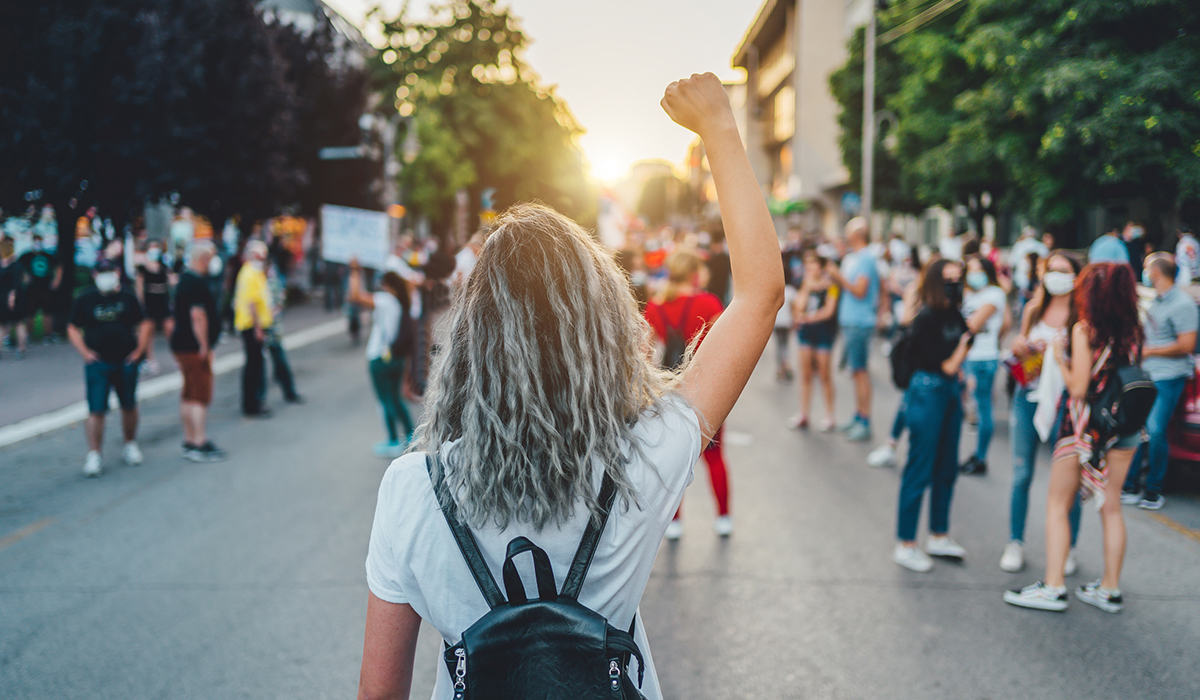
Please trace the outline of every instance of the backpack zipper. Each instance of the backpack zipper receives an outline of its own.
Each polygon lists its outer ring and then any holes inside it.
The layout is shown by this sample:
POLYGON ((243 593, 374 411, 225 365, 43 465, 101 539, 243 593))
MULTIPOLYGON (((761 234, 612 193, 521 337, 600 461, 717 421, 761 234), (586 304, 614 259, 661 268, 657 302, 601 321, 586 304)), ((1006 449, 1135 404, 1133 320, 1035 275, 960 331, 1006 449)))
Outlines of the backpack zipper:
POLYGON ((459 648, 454 651, 457 658, 455 674, 454 691, 454 700, 463 700, 466 688, 465 684, 466 668, 465 649, 459 648))
POLYGON ((621 691, 620 684, 620 677, 621 673, 619 663, 617 659, 610 659, 609 674, 611 689, 614 694, 619 696, 621 691))

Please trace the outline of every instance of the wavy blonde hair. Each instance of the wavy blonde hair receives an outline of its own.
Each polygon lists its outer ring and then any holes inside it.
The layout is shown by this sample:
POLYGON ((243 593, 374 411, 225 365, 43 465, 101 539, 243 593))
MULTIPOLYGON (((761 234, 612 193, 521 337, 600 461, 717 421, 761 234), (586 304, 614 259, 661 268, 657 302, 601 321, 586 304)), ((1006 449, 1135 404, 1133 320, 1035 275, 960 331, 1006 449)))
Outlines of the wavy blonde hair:
POLYGON ((566 522, 582 502, 594 518, 600 508, 592 479, 594 462, 604 466, 627 505, 637 502, 625 468, 639 447, 631 435, 636 422, 672 389, 676 378, 651 362, 652 333, 638 309, 627 278, 607 253, 576 223, 543 205, 521 204, 498 217, 464 289, 456 296, 449 314, 449 342, 434 369, 426 401, 425 420, 418 429, 414 449, 439 454, 452 440, 458 443, 441 454, 447 473, 434 475, 438 490, 455 495, 463 521, 476 528, 491 522, 502 529, 515 519, 532 523, 537 529, 566 522))

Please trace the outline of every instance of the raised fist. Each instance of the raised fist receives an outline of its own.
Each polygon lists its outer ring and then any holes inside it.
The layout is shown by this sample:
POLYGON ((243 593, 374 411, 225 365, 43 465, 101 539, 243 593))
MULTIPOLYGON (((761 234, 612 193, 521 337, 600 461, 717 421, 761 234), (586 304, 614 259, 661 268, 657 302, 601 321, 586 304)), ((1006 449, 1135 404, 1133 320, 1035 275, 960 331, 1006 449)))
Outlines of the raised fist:
POLYGON ((689 78, 673 82, 666 88, 664 96, 660 104, 673 121, 703 137, 715 129, 726 127, 736 128, 727 94, 719 78, 711 73, 694 74, 689 78))

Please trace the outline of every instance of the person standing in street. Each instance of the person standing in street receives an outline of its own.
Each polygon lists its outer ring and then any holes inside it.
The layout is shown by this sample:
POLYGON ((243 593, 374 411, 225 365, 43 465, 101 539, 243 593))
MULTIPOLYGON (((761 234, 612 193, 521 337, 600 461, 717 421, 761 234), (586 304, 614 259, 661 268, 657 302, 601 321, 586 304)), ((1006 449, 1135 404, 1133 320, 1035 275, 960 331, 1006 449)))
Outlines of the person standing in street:
MULTIPOLYGON (((303 404, 306 400, 296 391, 294 374, 283 343, 283 326, 282 321, 286 300, 285 276, 280 272, 278 264, 273 264, 269 257, 264 260, 268 284, 268 297, 271 303, 272 321, 264 335, 264 345, 271 363, 273 379, 279 384, 285 401, 290 404, 303 404)), ((264 401, 267 393, 267 381, 264 373, 262 394, 264 401)))
POLYGON ((25 300, 26 307, 24 311, 28 334, 32 335, 34 323, 39 310, 42 314, 42 336, 44 345, 54 342, 54 305, 55 295, 62 281, 62 269, 54 255, 44 249, 41 235, 35 234, 32 237, 32 249, 21 255, 18 260, 24 274, 23 296, 25 300))
POLYGON ((843 361, 852 374, 855 394, 855 413, 851 420, 839 428, 851 442, 865 442, 871 439, 871 414, 872 388, 868 365, 871 338, 876 329, 881 286, 876 259, 867 249, 869 231, 868 222, 860 217, 849 220, 845 227, 845 238, 850 251, 843 259, 840 267, 831 261, 826 265, 829 276, 840 291, 838 322, 844 340, 843 361))
MULTIPOLYGON (((391 465, 381 483, 366 563, 368 592, 359 698, 408 698, 419 629, 424 619, 446 640, 456 640, 490 608, 469 574, 438 503, 446 504, 495 573, 519 535, 534 544, 546 570, 568 571, 589 522, 602 523, 586 583, 579 588, 577 601, 619 630, 630 629, 634 645, 645 652, 645 665, 635 673, 639 692, 649 700, 663 698, 645 627, 636 612, 670 519, 693 476, 693 464, 728 415, 765 349, 783 298, 783 272, 774 230, 720 79, 709 73, 671 84, 662 102, 670 117, 702 137, 725 218, 734 283, 732 300, 679 376, 671 377, 654 365, 645 350, 646 324, 612 255, 577 224, 545 206, 518 205, 499 216, 463 293, 455 296, 449 319, 453 338, 431 384, 417 447, 391 465)), ((561 678, 571 669, 543 666, 511 669, 531 682, 561 678)), ((455 679, 440 663, 433 698, 450 700, 455 679)), ((627 672, 620 659, 597 681, 596 693, 607 693, 609 681, 627 672)))
POLYGON ((1064 611, 1068 606, 1064 567, 1070 554, 1070 511, 1078 495, 1097 499, 1103 534, 1104 572, 1102 578, 1077 588, 1075 597, 1108 613, 1118 613, 1124 608, 1120 582, 1127 536, 1119 497, 1136 448, 1143 439, 1144 429, 1125 435, 1104 435, 1090 422, 1090 404, 1122 366, 1136 364, 1144 335, 1138 317, 1137 290, 1131 266, 1124 263, 1099 263, 1086 266, 1075 287, 1078 320, 1073 324, 1069 341, 1061 335, 1054 341, 1054 358, 1065 380, 1068 409, 1061 425, 1052 463, 1046 509, 1046 565, 1043 581, 1003 593, 1003 601, 1016 606, 1051 611, 1064 611))
POLYGON ((273 320, 267 279, 265 272, 265 261, 268 251, 267 247, 261 240, 251 240, 245 247, 244 262, 237 275, 234 294, 234 328, 241 335, 245 356, 241 379, 241 405, 243 414, 252 417, 270 417, 270 411, 265 404, 265 368, 264 351, 265 335, 273 320))
POLYGON ((805 269, 802 285, 790 309, 798 337, 798 361, 800 373, 800 412, 791 420, 792 428, 803 429, 808 427, 814 377, 818 377, 821 382, 826 414, 819 427, 821 432, 833 431, 835 416, 835 388, 832 378, 831 355, 837 331, 837 313, 839 292, 826 271, 826 260, 814 249, 807 249, 803 258, 805 269))
MULTIPOLYGON (((169 280, 167 271, 162 262, 162 247, 156 240, 148 246, 145 252, 145 261, 136 268, 136 291, 147 316, 155 329, 161 329, 168 340, 172 335, 172 319, 170 307, 169 280)), ((153 340, 147 347, 147 357, 143 368, 150 374, 157 374, 160 369, 153 356, 153 340)))
POLYGON ((388 270, 382 277, 383 290, 372 294, 364 291, 361 268, 356 260, 351 260, 348 296, 349 301, 372 312, 372 328, 367 342, 366 353, 372 385, 380 405, 388 439, 374 446, 376 456, 394 458, 400 456, 411 439, 415 425, 402 399, 402 379, 415 336, 415 323, 410 314, 411 306, 408 285, 398 273, 388 270), (402 424, 404 432, 402 437, 398 430, 398 424, 402 424), (406 348, 409 354, 401 353, 406 348))
MULTIPOLYGON (((703 291, 703 261, 695 250, 681 247, 667 257, 665 265, 668 271, 668 283, 661 297, 650 302, 645 311, 645 318, 653 329, 657 339, 665 345, 664 367, 670 370, 677 369, 683 357, 670 357, 674 352, 673 345, 687 346, 694 342, 697 349, 723 309, 719 300, 710 293, 703 291)), ((723 538, 732 534, 733 526, 730 510, 728 474, 721 443, 724 426, 717 426, 712 439, 702 454, 709 471, 710 480, 717 507, 717 517, 714 524, 714 531, 723 538)), ((664 534, 668 540, 678 539, 683 533, 681 505, 664 534)))
POLYGON ((27 329, 23 323, 25 307, 25 302, 22 295, 22 268, 14 254, 15 246, 12 238, 0 237, 0 340, 3 344, 3 351, 12 351, 15 359, 23 359, 27 341, 27 329), (15 337, 15 344, 9 336, 10 331, 15 337))
POLYGON ((119 272, 111 261, 103 260, 98 263, 94 272, 95 287, 77 298, 68 317, 67 333, 70 342, 83 359, 88 409, 86 432, 88 447, 83 473, 89 477, 99 476, 102 469, 101 452, 110 391, 116 391, 122 415, 122 427, 124 439, 123 460, 131 466, 143 463, 143 456, 136 441, 138 422, 136 391, 139 367, 151 338, 152 326, 145 317, 135 294, 121 288, 119 272))
MULTIPOLYGON (((1082 265, 1074 256, 1056 250, 1045 259, 1046 269, 1039 286, 1025 307, 1018 334, 1011 343, 1012 358, 1010 366, 1016 385, 1010 411, 1010 439, 1012 450, 1013 479, 1010 501, 1010 538, 998 565, 1006 572, 1017 572, 1025 567, 1025 540, 1030 488, 1033 480, 1038 450, 1042 443, 1054 444, 1065 410, 1062 387, 1063 378, 1056 362, 1046 365, 1047 351, 1058 337, 1068 333, 1070 321, 1075 315, 1074 287, 1082 265)), ((1071 549, 1065 567, 1065 576, 1074 576, 1077 566, 1074 550, 1080 526, 1080 507, 1077 499, 1069 514, 1070 540, 1071 549)))
POLYGON ((963 313, 974 336, 974 341, 963 365, 964 374, 974 380, 973 393, 977 410, 978 432, 976 450, 960 467, 963 474, 982 475, 987 474, 987 455, 994 428, 992 400, 1000 353, 1000 339, 1007 307, 1007 296, 999 284, 995 267, 990 261, 978 254, 966 259, 966 285, 969 290, 964 299, 963 313))
POLYGON ((934 566, 930 556, 963 558, 966 550, 949 536, 949 515, 958 468, 957 457, 962 424, 962 390, 960 371, 972 341, 972 335, 961 312, 963 289, 961 264, 942 258, 928 265, 922 277, 919 290, 921 309, 913 320, 911 341, 908 346, 910 365, 914 370, 903 399, 910 442, 900 486, 897 521, 897 542, 893 555, 894 563, 914 571, 927 572, 934 566), (916 545, 917 528, 924 492, 929 489, 929 535, 924 551, 916 545))
POLYGON ((1188 381, 1196 372, 1192 354, 1195 350, 1200 313, 1195 301, 1178 287, 1175 282, 1178 271, 1171 254, 1157 253, 1146 259, 1142 282, 1155 290, 1155 296, 1145 316, 1145 345, 1142 351, 1142 366, 1156 385, 1157 394, 1146 424, 1149 441, 1138 446, 1121 495, 1121 503, 1128 505, 1135 504, 1144 509, 1157 510, 1163 507, 1165 500, 1161 494, 1167 471, 1169 458, 1167 429, 1188 381), (1141 467, 1148 454, 1144 493, 1139 490, 1141 467))
POLYGON ((1175 250, 1175 261, 1178 268, 1177 284, 1185 288, 1200 281, 1200 242, 1193 234, 1189 225, 1180 225, 1178 231, 1178 239, 1175 250))
POLYGON ((1113 224, 1106 233, 1095 240, 1089 248, 1088 255, 1088 262, 1092 264, 1106 262, 1130 264, 1128 249, 1121 237, 1121 229, 1113 224))
POLYGON ((170 339, 171 348, 183 378, 180 406, 180 415, 184 432, 183 457, 195 462, 211 462, 225 459, 225 454, 208 439, 206 429, 207 414, 213 393, 213 349, 220 331, 220 320, 217 302, 205 280, 215 249, 211 241, 197 240, 191 244, 188 268, 181 274, 177 285, 173 329, 170 339))

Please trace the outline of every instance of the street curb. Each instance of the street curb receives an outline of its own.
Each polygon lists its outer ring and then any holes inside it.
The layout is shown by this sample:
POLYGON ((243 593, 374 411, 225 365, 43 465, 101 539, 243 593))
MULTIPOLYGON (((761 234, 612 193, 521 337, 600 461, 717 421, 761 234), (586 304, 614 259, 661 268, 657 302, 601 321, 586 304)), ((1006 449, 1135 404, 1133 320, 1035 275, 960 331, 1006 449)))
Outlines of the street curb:
MULTIPOLYGON (((81 401, 62 408, 47 412, 0 428, 0 449, 71 425, 85 419, 88 414, 86 401, 81 401)), ((346 323, 344 319, 334 319, 284 336, 283 347, 288 350, 299 348, 333 336, 345 331, 346 323)), ((182 389, 182 375, 177 371, 170 374, 140 382, 138 386, 138 403, 182 389)), ((244 355, 239 352, 215 358, 213 365, 214 376, 224 374, 240 369, 245 363, 244 355)), ((110 408, 117 408, 116 398, 110 395, 110 408)))

